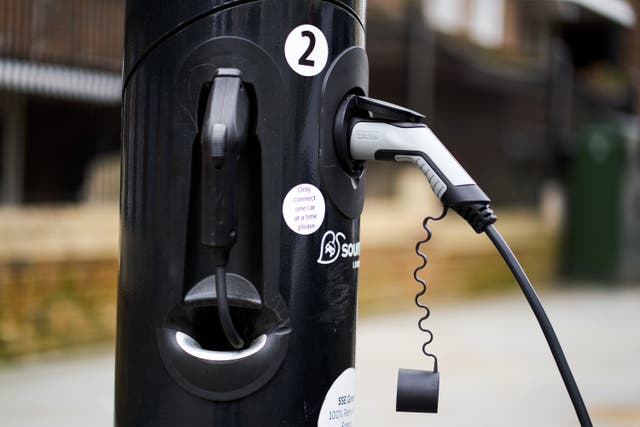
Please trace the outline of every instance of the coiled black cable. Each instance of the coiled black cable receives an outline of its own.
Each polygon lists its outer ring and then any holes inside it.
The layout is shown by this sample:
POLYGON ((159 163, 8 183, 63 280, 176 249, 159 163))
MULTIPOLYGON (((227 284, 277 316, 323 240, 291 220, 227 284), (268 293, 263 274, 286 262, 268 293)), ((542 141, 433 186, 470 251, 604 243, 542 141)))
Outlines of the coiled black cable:
POLYGON ((574 407, 580 423, 582 427, 592 427, 592 423, 586 407, 565 356, 550 321, 547 316, 538 296, 529 279, 511 250, 497 230, 493 225, 489 225, 485 228, 485 232, 493 243, 505 261, 514 276, 526 298, 540 326, 548 344, 574 407))
POLYGON ((415 252, 422 260, 422 264, 415 269, 413 275, 414 279, 421 285, 421 289, 416 295, 414 299, 415 305, 419 308, 423 309, 425 313, 418 321, 418 328, 429 336, 423 344, 421 349, 424 355, 433 359, 434 363, 434 372, 438 372, 438 360, 436 355, 428 351, 427 347, 433 340, 434 336, 430 329, 424 326, 423 322, 427 320, 430 316, 430 308, 419 300, 427 291, 428 287, 426 281, 419 276, 419 272, 427 266, 428 261, 426 256, 421 250, 421 246, 429 241, 432 237, 432 232, 429 226, 429 221, 438 221, 444 218, 448 212, 448 208, 444 207, 442 212, 438 217, 427 216, 422 223, 423 228, 426 232, 426 237, 422 240, 418 241, 415 246, 415 252))

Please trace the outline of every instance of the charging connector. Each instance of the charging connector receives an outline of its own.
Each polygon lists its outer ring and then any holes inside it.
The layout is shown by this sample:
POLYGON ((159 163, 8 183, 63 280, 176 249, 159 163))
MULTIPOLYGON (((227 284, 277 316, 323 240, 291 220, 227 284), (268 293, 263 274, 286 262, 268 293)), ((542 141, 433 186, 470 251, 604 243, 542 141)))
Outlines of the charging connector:
POLYGON ((451 208, 467 221, 477 233, 483 232, 487 226, 498 220, 489 207, 490 199, 431 130, 422 122, 424 116, 418 113, 396 105, 360 96, 350 95, 344 102, 339 110, 335 128, 336 150, 338 154, 348 152, 350 160, 342 160, 343 165, 357 165, 360 170, 367 160, 382 160, 413 163, 424 173, 434 193, 441 201, 445 207, 451 208))

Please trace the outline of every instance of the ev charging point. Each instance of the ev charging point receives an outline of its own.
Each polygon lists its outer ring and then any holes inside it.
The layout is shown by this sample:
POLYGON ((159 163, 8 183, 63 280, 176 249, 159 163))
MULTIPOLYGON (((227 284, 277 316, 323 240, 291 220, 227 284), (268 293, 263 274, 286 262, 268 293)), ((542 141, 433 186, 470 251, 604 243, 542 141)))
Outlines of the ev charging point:
POLYGON ((433 362, 433 371, 399 370, 397 411, 437 412, 440 380, 435 356, 426 350, 432 336, 423 323, 430 310, 419 301, 427 286, 417 273, 427 265, 419 246, 431 238, 428 221, 442 219, 450 208, 467 221, 477 233, 486 233, 504 258, 524 292, 542 328, 583 426, 591 426, 590 419, 551 325, 521 266, 493 225, 496 220, 488 197, 423 122, 424 116, 403 107, 368 98, 368 62, 364 47, 365 0, 195 0, 183 1, 127 0, 123 102, 121 234, 116 357, 115 426, 175 427, 305 426, 312 427, 353 426, 355 411, 355 324, 360 247, 359 228, 364 199, 365 163, 376 159, 416 164, 443 205, 443 215, 422 222, 428 236, 415 247, 423 262, 413 274, 422 287, 414 302, 426 312, 417 325, 430 336, 421 349, 433 362))

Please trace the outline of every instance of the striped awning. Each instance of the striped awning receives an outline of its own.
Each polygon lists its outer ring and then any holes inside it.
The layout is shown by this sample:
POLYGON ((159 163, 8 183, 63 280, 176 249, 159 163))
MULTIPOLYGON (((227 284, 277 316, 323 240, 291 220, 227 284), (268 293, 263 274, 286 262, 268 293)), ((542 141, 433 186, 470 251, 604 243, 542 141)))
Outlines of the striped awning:
POLYGON ((35 63, 26 61, 0 58, 0 89, 23 93, 106 104, 117 104, 121 102, 122 79, 120 74, 82 69, 59 65, 35 63))

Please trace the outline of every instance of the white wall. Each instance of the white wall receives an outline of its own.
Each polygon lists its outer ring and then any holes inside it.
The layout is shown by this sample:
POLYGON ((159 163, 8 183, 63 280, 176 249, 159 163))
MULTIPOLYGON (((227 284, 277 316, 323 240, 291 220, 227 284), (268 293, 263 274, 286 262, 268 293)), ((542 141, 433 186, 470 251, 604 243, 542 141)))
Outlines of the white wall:
POLYGON ((498 48, 502 46, 504 37, 505 17, 505 0, 475 0, 471 2, 471 7, 469 19, 469 35, 472 40, 485 47, 494 48, 498 48))
POLYGON ((473 41, 484 47, 497 48, 502 46, 504 38, 505 16, 505 0, 423 0, 425 14, 428 22, 435 30, 450 34, 466 34, 473 41))

